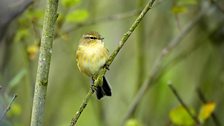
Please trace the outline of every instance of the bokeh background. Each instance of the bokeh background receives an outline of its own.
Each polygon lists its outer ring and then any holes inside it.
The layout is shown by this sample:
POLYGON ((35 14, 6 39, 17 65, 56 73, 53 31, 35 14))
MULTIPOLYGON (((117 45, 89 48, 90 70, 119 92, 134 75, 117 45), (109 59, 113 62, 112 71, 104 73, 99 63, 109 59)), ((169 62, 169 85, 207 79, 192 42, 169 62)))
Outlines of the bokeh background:
MULTIPOLYGON (((210 115, 214 112, 219 123, 224 125, 224 23, 224 2, 221 0, 156 0, 154 7, 149 11, 139 26, 133 33, 112 64, 106 75, 112 87, 113 97, 106 97, 99 101, 94 95, 78 121, 78 125, 83 126, 116 126, 120 124, 132 101, 138 90, 145 80, 150 77, 152 68, 156 60, 160 55, 162 50, 176 37, 180 35, 187 24, 191 22, 200 13, 203 8, 206 8, 204 14, 200 19, 184 37, 180 44, 176 46, 164 58, 160 63, 162 67, 159 71, 159 74, 140 101, 133 115, 125 123, 126 126, 190 126, 195 124, 180 104, 170 89, 168 83, 172 83, 178 93, 186 104, 198 118, 202 118, 202 125, 209 126, 217 125, 210 115), (202 99, 198 97, 198 89, 202 92, 208 103, 202 103, 202 99), (199 117, 202 110, 205 114, 199 117)), ((59 0, 59 15, 56 28, 56 33, 52 53, 44 121, 44 126, 67 126, 78 109, 89 89, 90 78, 80 73, 76 65, 75 54, 79 40, 82 34, 89 31, 98 31, 104 38, 105 46, 112 52, 117 46, 123 34, 127 31, 147 2, 146 0, 59 0)), ((0 8, 1 6, 0 18, 0 114, 3 115, 14 94, 19 95, 11 105, 11 109, 6 114, 0 121, 0 126, 26 126, 30 125, 32 102, 38 58, 44 10, 47 1, 41 0, 0 0, 0 8)))

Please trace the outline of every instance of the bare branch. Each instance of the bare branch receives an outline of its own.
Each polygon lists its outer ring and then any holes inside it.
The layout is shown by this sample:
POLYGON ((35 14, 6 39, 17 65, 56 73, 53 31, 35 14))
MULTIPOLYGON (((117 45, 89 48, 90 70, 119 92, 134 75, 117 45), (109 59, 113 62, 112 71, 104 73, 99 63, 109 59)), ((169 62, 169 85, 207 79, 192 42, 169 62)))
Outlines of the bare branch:
POLYGON ((184 108, 190 116, 195 122, 197 125, 200 125, 200 121, 198 120, 197 116, 196 116, 193 114, 192 113, 188 107, 184 102, 176 90, 172 84, 173 83, 169 83, 168 85, 171 90, 179 102, 184 108))
POLYGON ((15 93, 14 95, 6 108, 2 114, 0 118, 0 121, 4 118, 7 113, 11 108, 12 103, 14 102, 17 97, 17 95, 15 93))

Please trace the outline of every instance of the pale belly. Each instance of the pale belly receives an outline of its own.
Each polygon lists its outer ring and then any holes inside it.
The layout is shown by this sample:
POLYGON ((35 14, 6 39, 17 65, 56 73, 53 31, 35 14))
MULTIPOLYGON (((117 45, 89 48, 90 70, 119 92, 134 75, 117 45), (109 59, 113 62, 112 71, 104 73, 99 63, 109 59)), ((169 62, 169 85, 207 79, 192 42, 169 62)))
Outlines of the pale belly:
POLYGON ((102 46, 98 46, 100 47, 93 47, 95 48, 87 47, 80 47, 77 51, 77 63, 79 70, 89 76, 92 76, 98 72, 101 67, 105 64, 108 58, 108 53, 107 49, 102 46))

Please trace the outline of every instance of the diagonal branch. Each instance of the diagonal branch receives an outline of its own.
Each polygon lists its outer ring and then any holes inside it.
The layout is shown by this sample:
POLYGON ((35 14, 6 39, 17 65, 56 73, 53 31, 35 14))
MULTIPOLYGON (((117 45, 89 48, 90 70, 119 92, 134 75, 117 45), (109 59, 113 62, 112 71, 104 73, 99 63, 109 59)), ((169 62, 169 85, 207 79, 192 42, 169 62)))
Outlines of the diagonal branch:
POLYGON ((10 110, 13 103, 17 97, 17 95, 15 93, 14 95, 9 103, 7 107, 4 111, 0 118, 0 121, 4 118, 8 111, 10 110))
POLYGON ((137 107, 137 106, 140 102, 150 86, 153 84, 158 77, 161 71, 162 64, 164 59, 175 47, 181 43, 181 42, 185 37, 194 27, 200 20, 205 13, 206 12, 206 8, 204 9, 202 9, 196 17, 184 27, 183 31, 173 39, 171 41, 169 45, 162 50, 159 56, 156 60, 154 66, 153 64, 152 70, 149 77, 146 79, 135 96, 134 99, 131 103, 128 108, 128 110, 123 119, 121 123, 121 125, 124 125, 125 121, 130 117, 137 107))
MULTIPOLYGON (((143 10, 134 22, 130 28, 123 36, 120 41, 118 46, 113 52, 110 56, 107 62, 106 63, 105 67, 100 69, 99 74, 97 78, 94 82, 94 86, 98 86, 101 81, 102 78, 105 74, 107 70, 106 67, 108 68, 110 66, 114 59, 117 55, 126 42, 127 40, 141 21, 146 14, 152 7, 155 2, 155 0, 150 1, 152 2, 149 1, 143 10)), ((88 93, 84 99, 78 111, 77 111, 70 124, 70 126, 74 126, 77 122, 82 112, 85 108, 90 98, 94 92, 95 91, 90 89, 88 93)))
POLYGON ((169 83, 168 85, 171 90, 177 99, 184 108, 190 117, 194 120, 197 125, 200 125, 200 121, 198 120, 197 116, 194 115, 189 108, 185 103, 180 96, 177 91, 172 84, 173 83, 169 83))

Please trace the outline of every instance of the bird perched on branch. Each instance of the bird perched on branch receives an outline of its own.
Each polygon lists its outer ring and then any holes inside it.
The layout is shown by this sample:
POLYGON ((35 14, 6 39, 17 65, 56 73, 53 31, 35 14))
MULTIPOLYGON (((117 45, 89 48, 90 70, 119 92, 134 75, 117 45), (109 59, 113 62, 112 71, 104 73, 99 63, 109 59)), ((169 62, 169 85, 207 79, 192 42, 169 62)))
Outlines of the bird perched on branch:
MULTIPOLYGON (((99 71, 105 64, 108 58, 109 58, 109 54, 108 50, 104 47, 104 44, 103 39, 99 33, 93 31, 91 32, 86 33, 81 37, 78 48, 76 52, 76 57, 77 65, 79 69, 79 71, 83 73, 92 78, 93 82, 91 86, 95 87, 93 86, 94 82, 95 81, 99 71)), ((99 85, 94 88, 96 91, 96 93, 97 99, 101 99, 104 96, 110 96, 112 95, 110 86, 108 82, 104 76, 102 79, 102 81, 99 85)))

